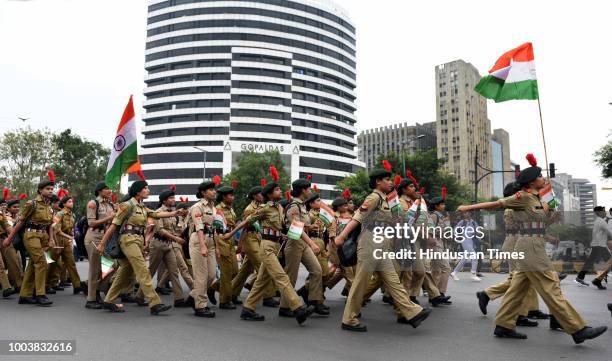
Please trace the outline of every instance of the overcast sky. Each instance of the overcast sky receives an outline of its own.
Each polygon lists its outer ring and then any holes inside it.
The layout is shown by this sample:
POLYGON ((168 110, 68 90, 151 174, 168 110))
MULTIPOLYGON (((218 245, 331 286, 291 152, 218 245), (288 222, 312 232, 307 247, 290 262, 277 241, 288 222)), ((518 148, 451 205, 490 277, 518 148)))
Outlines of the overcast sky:
MULTIPOLYGON (((597 182, 599 204, 612 206, 612 191, 601 191, 600 170, 592 163, 592 153, 606 141, 612 127, 612 73, 608 70, 612 60, 612 5, 608 2, 579 3, 574 1, 528 1, 516 0, 512 2, 438 0, 434 2, 337 0, 348 12, 357 28, 357 113, 359 130, 402 122, 427 122, 435 120, 434 66, 457 59, 472 62, 484 75, 502 53, 529 40, 534 43, 536 66, 550 162, 556 162, 557 170, 597 182)), ((111 146, 116 126, 129 95, 134 94, 137 115, 141 115, 147 1, 142 0, 0 0, 0 129, 4 131, 25 124, 59 130, 71 127, 78 134, 111 146), (17 120, 17 116, 31 118, 24 123, 17 120)), ((524 154, 533 152, 543 166, 544 158, 536 101, 514 101, 498 104, 489 101, 489 115, 493 128, 503 128, 510 132, 511 158, 525 166, 524 154)))

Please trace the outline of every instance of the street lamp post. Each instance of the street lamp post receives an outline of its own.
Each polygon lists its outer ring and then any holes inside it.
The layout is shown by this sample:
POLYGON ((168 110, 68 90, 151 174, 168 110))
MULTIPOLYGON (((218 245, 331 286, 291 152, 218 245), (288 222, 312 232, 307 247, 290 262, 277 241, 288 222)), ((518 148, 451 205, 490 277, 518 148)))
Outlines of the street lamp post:
POLYGON ((401 152, 403 168, 403 173, 405 176, 406 172, 406 169, 404 151, 404 146, 407 144, 409 144, 418 139, 425 137, 425 135, 418 135, 418 136, 411 138, 402 142, 401 145, 401 152))
POLYGON ((206 150, 196 146, 194 146, 192 147, 202 152, 203 154, 203 181, 207 180, 206 179, 206 162, 207 152, 206 150))

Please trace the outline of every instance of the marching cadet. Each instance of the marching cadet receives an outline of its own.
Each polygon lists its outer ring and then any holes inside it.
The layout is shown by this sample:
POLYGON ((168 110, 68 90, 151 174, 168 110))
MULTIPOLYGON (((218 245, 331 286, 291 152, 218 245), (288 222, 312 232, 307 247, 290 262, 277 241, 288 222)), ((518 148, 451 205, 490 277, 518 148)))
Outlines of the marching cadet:
MULTIPOLYGON (((151 278, 156 274, 160 265, 163 264, 168 273, 171 284, 174 297, 174 307, 187 307, 189 306, 185 300, 178 276, 178 267, 176 261, 176 257, 172 248, 173 243, 183 244, 184 240, 179 236, 182 230, 178 228, 178 216, 173 217, 155 219, 151 240, 148 244, 149 246, 149 271, 151 278)), ((160 206, 156 212, 173 212, 175 209, 175 187, 171 186, 170 189, 162 191, 159 196, 159 200, 160 206)), ((143 288, 141 287, 135 297, 138 304, 144 304, 144 297, 143 288)))
MULTIPOLYGON (((449 304, 451 303, 446 296, 448 281, 450 275, 451 269, 448 259, 442 259, 434 258, 431 262, 431 274, 434 284, 438 289, 442 297, 446 299, 442 304, 449 304)), ((434 197, 429 202, 429 206, 433 208, 430 217, 433 222, 434 227, 441 229, 450 226, 450 221, 443 213, 445 210, 446 188, 443 186, 441 190, 441 196, 434 197)), ((443 252, 446 248, 444 243, 444 239, 440 238, 433 238, 429 240, 431 249, 435 252, 443 252)))
POLYGON ((40 181, 37 186, 37 197, 23 206, 19 216, 19 221, 5 241, 5 243, 10 243, 19 231, 24 227, 23 243, 30 257, 26 267, 20 293, 19 304, 35 304, 39 306, 49 306, 53 303, 46 297, 45 290, 47 263, 45 253, 48 248, 53 248, 55 244, 53 232, 50 232, 50 227, 53 220, 53 213, 50 200, 55 186, 55 174, 49 170, 47 180, 40 181))
POLYGON ((381 278, 394 301, 396 307, 401 316, 397 319, 397 323, 408 324, 415 328, 431 314, 431 309, 424 309, 410 301, 408 293, 402 285, 392 260, 384 257, 376 259, 374 255, 375 250, 392 251, 392 239, 385 238, 381 244, 374 242, 372 232, 374 226, 383 226, 391 225, 393 221, 392 213, 386 200, 386 196, 393 188, 390 170, 376 169, 369 174, 369 185, 373 192, 368 196, 349 222, 335 239, 336 246, 340 248, 351 232, 361 224, 364 228, 357 246, 357 261, 355 277, 349 293, 342 320, 342 329, 351 331, 366 332, 368 328, 359 322, 358 318, 360 314, 365 290, 373 273, 381 278))
MULTIPOLYGON (((323 304, 322 270, 319 262, 316 256, 321 250, 317 244, 313 242, 308 233, 313 227, 307 210, 304 202, 311 194, 311 183, 306 179, 297 179, 292 184, 291 196, 293 197, 291 201, 288 205, 285 212, 286 216, 285 222, 287 230, 295 220, 303 223, 304 230, 302 238, 296 240, 289 238, 286 242, 284 251, 285 259, 285 270, 294 287, 297 279, 300 263, 302 263, 309 272, 308 279, 308 287, 303 287, 297 292, 307 303, 314 306, 314 312, 320 315, 329 315, 329 308, 323 304)), ((288 300, 282 297, 279 310, 279 316, 286 317, 294 317, 288 306, 289 306, 288 300)))
POLYGON ((215 312, 210 310, 208 306, 209 299, 208 294, 208 289, 215 279, 217 263, 216 261, 219 251, 215 239, 213 224, 216 211, 214 204, 216 196, 215 183, 211 181, 205 181, 200 184, 196 196, 200 200, 191 207, 189 211, 188 224, 190 237, 189 238, 189 251, 192 264, 194 283, 194 287, 191 291, 190 295, 189 304, 193 303, 194 312, 195 316, 200 317, 212 318, 215 317, 215 312))
MULTIPOLYGON (((220 275, 219 284, 219 309, 236 309, 235 301, 238 305, 240 301, 237 298, 233 299, 232 295, 232 280, 237 272, 235 272, 236 254, 236 250, 234 245, 233 238, 225 240, 221 236, 218 242, 220 255, 219 260, 220 275)), ((236 215, 232 206, 234 199, 234 188, 227 186, 222 186, 217 189, 217 207, 216 205, 217 214, 221 214, 224 218, 226 223, 226 228, 225 232, 230 232, 236 224, 236 215)))
MULTIPOLYGON (((261 236, 256 226, 250 225, 244 229, 240 239, 239 248, 246 254, 238 273, 232 281, 232 287, 233 301, 236 305, 242 303, 238 298, 243 287, 248 277, 260 268, 262 260, 262 256, 260 252, 261 236)), ((248 197, 251 201, 244 210, 242 219, 246 219, 250 215, 262 207, 264 199, 261 186, 255 186, 250 189, 248 193, 248 197)), ((263 296, 263 305, 267 307, 278 307, 279 303, 274 297, 275 293, 274 283, 270 283, 263 296)))
POLYGON ((338 256, 337 249, 333 241, 336 235, 340 233, 353 216, 348 210, 348 202, 345 197, 335 198, 331 205, 335 213, 335 219, 328 229, 330 240, 328 243, 327 248, 329 255, 329 259, 336 269, 332 276, 326 281, 325 286, 331 290, 340 280, 345 279, 346 282, 342 291, 341 290, 341 295, 347 297, 348 293, 354 278, 354 267, 342 265, 338 256))
POLYGON ((123 304, 115 304, 114 301, 125 288, 136 279, 145 295, 149 301, 150 313, 156 315, 169 310, 172 306, 162 304, 159 297, 153 288, 150 274, 147 268, 142 251, 144 246, 144 233, 148 218, 156 219, 174 217, 183 212, 177 211, 153 211, 144 206, 143 200, 148 198, 150 192, 146 181, 140 180, 134 182, 129 189, 130 200, 119 205, 119 209, 110 226, 106 231, 100 242, 96 247, 99 254, 103 254, 106 243, 118 228, 120 235, 118 243, 125 258, 119 258, 120 267, 113 282, 104 300, 103 307, 112 312, 125 312, 123 304))
MULTIPOLYGON (((8 277, 11 283, 14 287, 12 292, 7 289, 3 290, 3 296, 7 297, 20 291, 23 278, 23 268, 21 258, 11 242, 6 242, 6 239, 0 246, 1 254, 8 272, 8 277)), ((13 226, 14 226, 19 212, 20 198, 9 200, 6 204, 6 213, 0 214, 0 218, 4 218, 4 221, 0 223, 5 225, 0 227, 0 238, 9 235, 13 226), (4 235, 1 234, 4 230, 4 235)))
POLYGON ((578 344, 590 339, 598 337, 606 331, 607 327, 588 327, 586 323, 569 302, 562 294, 557 274, 553 270, 553 266, 545 251, 546 235, 546 223, 552 218, 548 205, 540 200, 539 191, 545 187, 546 181, 541 174, 541 170, 532 154, 528 154, 527 159, 531 166, 522 170, 518 177, 517 181, 523 189, 512 196, 503 198, 493 202, 487 202, 470 205, 462 205, 456 210, 463 212, 481 209, 510 208, 517 211, 520 222, 520 233, 517 238, 514 251, 524 253, 524 259, 514 260, 516 270, 513 275, 510 286, 498 311, 495 322, 496 326, 494 334, 499 337, 526 339, 527 335, 516 332, 515 328, 517 317, 521 310, 521 304, 531 284, 547 305, 552 314, 551 327, 555 321, 567 333, 572 335, 574 342, 578 344))
MULTIPOLYGON (((479 308, 483 314, 487 315, 487 306, 490 300, 494 300, 504 295, 510 287, 513 275, 515 271, 514 260, 508 259, 509 269, 509 274, 505 281, 498 284, 491 286, 483 291, 476 292, 479 303, 479 308)), ((504 210, 505 238, 501 248, 501 252, 513 252, 516 244, 520 229, 520 222, 513 209, 508 208, 504 210)), ((538 297, 535 288, 530 286, 522 305, 516 323, 517 326, 537 326, 537 323, 533 324, 527 317, 532 310, 542 313, 538 309, 538 297)), ((521 191, 520 185, 514 181, 506 185, 503 192, 503 197, 510 197, 521 191)))
POLYGON ((74 204, 72 196, 64 195, 59 203, 60 210, 54 217, 53 230, 57 246, 61 248, 56 252, 51 252, 51 257, 55 262, 49 264, 47 279, 48 286, 52 287, 57 285, 60 277, 60 270, 63 264, 66 268, 73 286, 73 294, 86 293, 87 291, 84 284, 82 284, 76 267, 73 250, 74 228, 75 220, 72 212, 74 204))
MULTIPOLYGON (((314 243, 319 247, 320 251, 316 256, 322 271, 322 290, 324 291, 324 286, 330 277, 331 276, 329 266, 329 256, 325 242, 323 238, 326 232, 328 232, 328 228, 320 217, 321 201, 319 193, 312 193, 305 201, 304 203, 309 214, 311 222, 311 227, 309 227, 308 234, 314 243)), ((303 288, 307 289, 309 288, 306 283, 303 288)), ((335 232, 335 227, 331 230, 335 232)), ((335 238, 334 234, 331 238, 335 238)))
MULTIPOLYGON (((7 262, 2 259, 8 259, 4 255, 4 251, 0 256, 0 286, 2 290, 2 295, 5 299, 16 293, 15 289, 11 285, 11 284, 7 275, 7 271, 5 267, 5 262, 7 262)), ((0 239, 1 239, 8 235, 11 231, 11 227, 4 213, 4 209, 0 209, 0 239)), ((3 198, 0 203, 3 203, 2 208, 6 207, 5 199, 3 198)), ((5 248, 1 244, 0 247, 5 248)))
POLYGON ((98 182, 94 189, 95 198, 87 203, 86 214, 88 225, 84 241, 88 256, 89 269, 88 272, 88 285, 87 299, 85 307, 89 309, 102 309, 99 285, 101 274, 101 258, 102 253, 98 252, 97 246, 100 242, 105 232, 110 225, 116 213, 112 201, 112 192, 105 182, 98 182))
MULTIPOLYGON (((292 313, 300 325, 314 312, 314 306, 305 306, 293 287, 289 277, 283 269, 279 261, 278 256, 281 249, 282 231, 284 220, 284 212, 279 203, 282 197, 282 192, 277 182, 270 182, 263 188, 262 193, 267 203, 253 212, 230 232, 225 235, 225 239, 230 239, 240 229, 248 225, 252 225, 256 222, 260 223, 263 230, 260 250, 261 265, 258 271, 256 280, 245 302, 240 316, 242 320, 257 321, 264 321, 265 317, 255 312, 255 308, 267 291, 271 282, 278 288, 288 304, 292 313)), ((307 236, 302 231, 302 240, 307 236)))

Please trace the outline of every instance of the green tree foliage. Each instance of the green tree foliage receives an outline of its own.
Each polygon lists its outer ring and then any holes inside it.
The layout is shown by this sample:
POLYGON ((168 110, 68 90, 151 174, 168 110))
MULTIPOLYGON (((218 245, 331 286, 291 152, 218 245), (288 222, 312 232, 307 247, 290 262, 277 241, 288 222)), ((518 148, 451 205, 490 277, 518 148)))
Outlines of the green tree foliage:
POLYGON ((570 224, 556 223, 548 226, 547 233, 548 233, 556 237, 561 241, 574 241, 578 243, 582 243, 586 247, 590 246, 592 239, 592 230, 585 226, 577 226, 570 224))
POLYGON ((594 159, 596 163, 601 167, 602 171, 602 178, 612 178, 612 139, 608 143, 601 147, 598 151, 594 153, 595 158, 594 159))
POLYGON ((353 201, 356 205, 360 205, 365 199, 368 194, 372 191, 368 185, 369 181, 368 174, 364 169, 357 171, 355 175, 347 177, 340 181, 336 184, 336 188, 340 191, 348 188, 351 192, 351 197, 353 201))
POLYGON ((235 163, 232 171, 223 178, 223 184, 231 186, 233 180, 236 181, 234 208, 238 216, 241 217, 243 211, 250 201, 247 198, 248 191, 255 186, 261 185, 261 179, 266 179, 267 183, 272 181, 269 170, 270 166, 273 165, 277 168, 280 178, 278 182, 283 190, 290 190, 290 177, 285 169, 285 165, 279 152, 277 151, 269 151, 264 153, 244 152, 240 155, 235 163))

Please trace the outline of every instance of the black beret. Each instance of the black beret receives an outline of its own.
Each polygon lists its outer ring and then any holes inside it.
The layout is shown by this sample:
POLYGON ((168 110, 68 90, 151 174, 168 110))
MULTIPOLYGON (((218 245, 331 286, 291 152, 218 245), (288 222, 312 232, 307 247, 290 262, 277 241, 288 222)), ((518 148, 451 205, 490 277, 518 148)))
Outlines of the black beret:
POLYGON ((369 187, 373 190, 376 186, 376 180, 385 178, 386 177, 391 177, 391 173, 388 171, 384 169, 376 169, 371 172, 368 174, 370 180, 369 183, 369 187))
POLYGON ((55 186, 55 182, 47 179, 48 180, 44 180, 38 183, 37 188, 39 190, 44 188, 48 186, 55 186))
POLYGON ((517 183, 521 185, 526 185, 533 181, 539 177, 541 176, 541 168, 537 166, 533 166, 524 169, 521 171, 517 179, 517 183))
POLYGON ((163 202, 169 198, 173 196, 175 196, 176 193, 173 191, 169 189, 161 192, 159 196, 159 202, 163 202))
POLYGON ((0 198, 0 204, 6 204, 7 202, 7 200, 3 198, 0 198))
POLYGON ((513 195, 519 191, 521 190, 521 189, 520 185, 516 182, 513 182, 509 183, 504 187, 503 194, 504 197, 508 197, 513 195))
POLYGON ((61 208, 65 207, 64 206, 68 201, 69 200, 73 198, 70 196, 64 196, 59 202, 58 206, 61 208))
POLYGON ((292 189, 303 189, 310 188, 311 184, 311 182, 306 179, 300 178, 292 182, 292 189))
POLYGON ((401 180, 397 187, 397 190, 401 193, 403 189, 411 185, 414 185, 414 183, 411 179, 405 178, 401 180))
POLYGON ((188 209, 189 207, 189 205, 187 203, 183 202, 179 202, 178 204, 177 202, 176 209, 188 209))
POLYGON ((310 208, 310 203, 320 198, 320 195, 317 193, 313 192, 304 202, 308 211, 310 208))
POLYGON ((141 180, 137 180, 130 186, 129 190, 128 194, 129 192, 130 197, 133 197, 141 191, 146 187, 148 186, 148 183, 145 181, 141 180))
POLYGON ((594 207, 593 211, 596 212, 605 212, 605 207, 601 206, 597 206, 595 207, 594 207))
POLYGON ((445 201, 441 196, 437 196, 430 199, 429 204, 433 206, 441 204, 445 202, 445 201))
POLYGON ((19 204, 20 202, 20 200, 18 199, 13 199, 6 202, 7 207, 10 207, 16 204, 19 204))
POLYGON ((332 205, 333 210, 335 211, 341 206, 348 204, 348 201, 345 199, 341 197, 340 197, 333 200, 332 205))
POLYGON ((248 197, 249 199, 253 199, 254 196, 259 193, 262 193, 262 187, 260 186, 254 186, 256 187, 252 187, 248 192, 248 197))
POLYGON ((196 196, 198 199, 202 198, 201 193, 201 192, 215 187, 215 183, 211 181, 203 181, 198 187, 198 191, 196 195, 196 196))
POLYGON ((109 188, 105 182, 103 181, 97 183, 94 190, 94 194, 97 196, 100 191, 106 188, 109 188))
POLYGON ((221 187, 217 188, 217 202, 221 202, 223 198, 223 196, 230 194, 233 194, 234 190, 232 187, 226 186, 219 186, 221 187))
POLYGON ((279 187, 278 183, 274 182, 271 182, 267 184, 266 185, 262 190, 262 193, 266 198, 269 193, 271 193, 275 188, 279 187))

